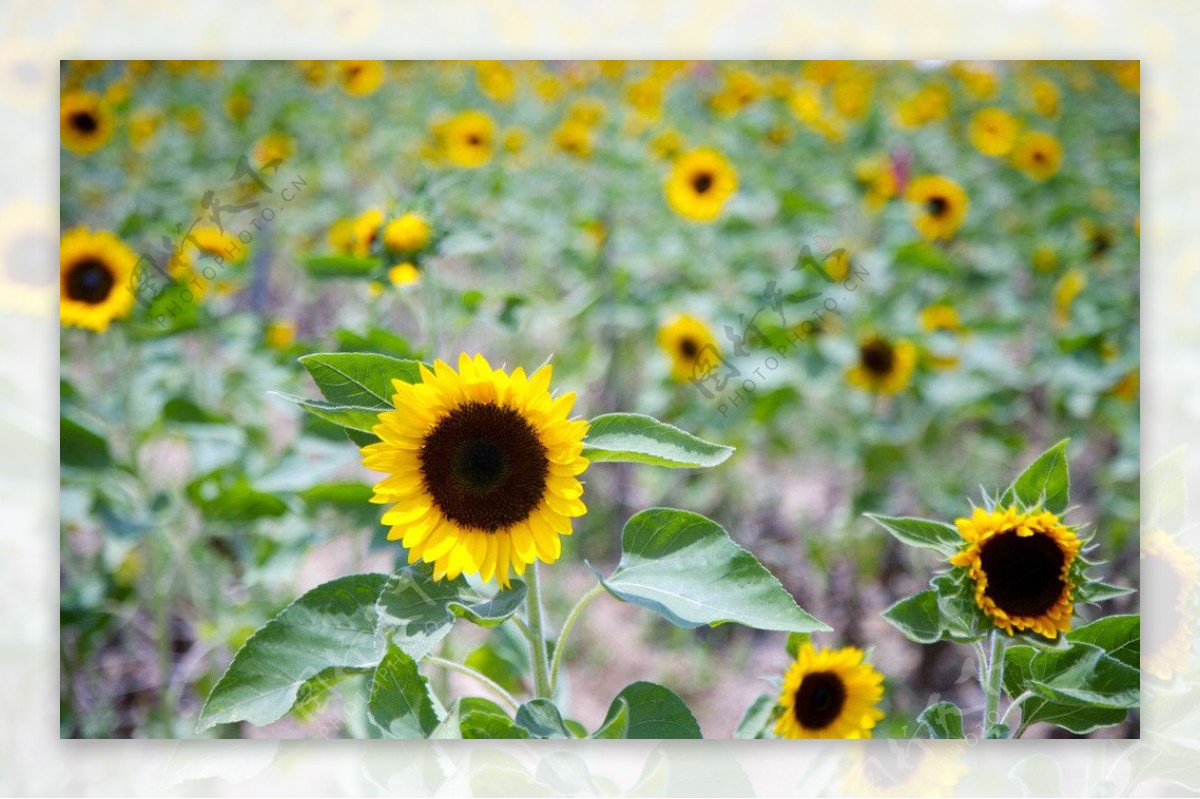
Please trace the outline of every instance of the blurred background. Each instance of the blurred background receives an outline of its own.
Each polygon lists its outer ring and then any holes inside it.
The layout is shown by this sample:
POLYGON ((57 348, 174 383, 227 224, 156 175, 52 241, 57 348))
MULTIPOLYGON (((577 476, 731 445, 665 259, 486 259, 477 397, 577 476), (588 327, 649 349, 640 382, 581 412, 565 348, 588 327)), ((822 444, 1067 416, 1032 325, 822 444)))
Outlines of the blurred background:
MULTIPOLYGON (((663 504, 709 515, 762 560, 806 609, 835 628, 817 643, 866 647, 888 680, 880 737, 911 735, 914 717, 936 696, 978 709, 969 648, 909 644, 878 612, 924 585, 940 563, 901 547, 861 515, 866 511, 952 520, 1002 486, 1044 448, 1069 436, 1074 524, 1093 527, 1108 581, 1137 588, 1139 491, 1139 71, 1138 62, 69 62, 61 65, 62 292, 85 298, 65 275, 90 257, 90 287, 110 299, 97 317, 61 311, 62 426, 60 734, 65 737, 192 737, 201 700, 247 636, 302 591, 344 573, 395 568, 406 554, 385 538, 356 449, 338 429, 299 412, 270 391, 317 396, 296 357, 318 351, 373 351, 429 361, 477 351, 510 368, 554 362, 556 388, 578 391, 577 413, 645 412, 739 451, 720 468, 693 473, 597 463, 585 473, 588 508, 559 563, 544 571, 551 617, 559 621, 592 579, 584 559, 604 570, 617 561, 621 525, 636 509, 663 504)), ((605 597, 582 618, 569 667, 571 715, 594 726, 620 687, 641 678, 675 689, 694 710, 706 737, 729 737, 746 706, 788 665, 782 637, 732 626, 688 632, 605 597)), ((362 735, 360 686, 352 680, 308 698, 298 714, 265 729, 224 727, 217 734, 287 737, 362 735)), ((504 634, 456 629, 449 650, 514 689, 521 648, 504 634)), ((1136 611, 1137 598, 1109 603, 1104 612, 1136 611)), ((1103 735, 1137 735, 1137 721, 1103 735)), ((47 290, 25 301, 53 304, 47 290)))

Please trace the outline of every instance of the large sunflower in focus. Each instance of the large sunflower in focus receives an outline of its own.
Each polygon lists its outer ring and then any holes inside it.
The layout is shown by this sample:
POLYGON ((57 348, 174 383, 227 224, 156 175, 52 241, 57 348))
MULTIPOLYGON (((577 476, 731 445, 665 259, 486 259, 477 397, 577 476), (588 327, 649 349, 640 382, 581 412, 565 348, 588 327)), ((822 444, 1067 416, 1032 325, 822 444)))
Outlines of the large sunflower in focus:
POLYGON ((657 340, 659 345, 670 358, 672 365, 672 376, 675 380, 683 382, 702 374, 705 368, 712 365, 707 357, 719 355, 719 351, 712 333, 704 322, 687 315, 679 315, 658 330, 657 340))
POLYGON ((63 325, 86 328, 101 333, 105 332, 112 320, 128 316, 134 302, 134 295, 129 289, 130 278, 137 263, 137 257, 133 251, 113 234, 104 231, 92 232, 85 227, 78 227, 64 235, 60 244, 60 318, 63 325))
POLYGON ((910 381, 916 365, 918 352, 914 344, 905 340, 893 342, 880 336, 869 336, 859 344, 858 361, 847 373, 846 378, 853 385, 864 390, 880 394, 895 394, 905 388, 910 381))
POLYGON ((553 564, 561 553, 561 537, 572 533, 572 518, 586 513, 579 476, 589 464, 581 455, 588 422, 568 419, 575 397, 573 392, 554 398, 550 392, 551 368, 548 364, 528 377, 520 367, 510 374, 491 367, 482 355, 461 354, 457 372, 439 359, 431 370, 421 365, 422 382, 414 385, 395 380, 394 410, 381 413, 374 431, 382 441, 362 448, 364 466, 390 474, 374 486, 374 502, 394 505, 382 516, 391 540, 400 540, 409 551, 408 561, 432 563, 434 580, 478 573, 483 580, 508 585, 513 572, 519 575, 537 560, 553 564))
POLYGON ((1074 568, 1082 545, 1074 531, 1062 524, 1057 516, 1045 510, 1020 511, 1015 507, 990 511, 977 507, 970 518, 957 519, 956 524, 965 542, 964 548, 950 559, 951 565, 966 568, 975 585, 975 603, 993 622, 996 627, 1011 635, 1022 630, 1030 630, 1052 640, 1061 632, 1070 631, 1073 609, 1072 595, 1078 570, 1074 568))
POLYGON ((863 739, 871 737, 874 725, 885 716, 876 706, 883 696, 883 676, 870 665, 863 662, 864 652, 854 647, 815 650, 811 644, 804 642, 785 677, 779 701, 782 712, 775 723, 774 732, 783 738, 863 739))
POLYGON ((677 158, 665 184, 666 199, 671 208, 682 217, 696 222, 711 222, 719 216, 729 198, 736 192, 738 184, 736 171, 722 154, 710 148, 699 148, 685 153, 677 158))
POLYGON ((915 206, 914 226, 923 238, 930 240, 950 238, 961 226, 967 214, 969 206, 967 195, 960 185, 951 179, 939 176, 923 176, 913 180, 906 191, 906 199, 915 206))
POLYGON ((112 114, 100 96, 92 92, 82 91, 69 91, 60 99, 60 133, 62 145, 73 152, 80 154, 88 154, 98 149, 107 143, 113 131, 112 114))

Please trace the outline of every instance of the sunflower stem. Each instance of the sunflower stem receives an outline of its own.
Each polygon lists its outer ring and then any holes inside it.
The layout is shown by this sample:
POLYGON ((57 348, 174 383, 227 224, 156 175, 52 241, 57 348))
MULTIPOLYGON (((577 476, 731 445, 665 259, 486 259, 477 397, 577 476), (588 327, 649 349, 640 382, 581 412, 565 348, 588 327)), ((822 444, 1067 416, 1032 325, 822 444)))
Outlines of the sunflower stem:
POLYGON ((570 612, 565 621, 554 652, 550 669, 550 689, 551 695, 557 689, 558 675, 561 664, 567 638, 572 628, 586 607, 606 590, 598 583, 594 587, 582 596, 570 612))
POLYGON ((988 661, 987 679, 983 687, 985 702, 983 725, 983 738, 989 738, 999 723, 999 705, 1003 684, 1005 638, 993 629, 990 638, 990 649, 988 661))
POLYGON ((519 704, 514 697, 498 684, 478 671, 455 661, 432 655, 425 655, 424 661, 441 667, 447 671, 454 671, 474 679, 494 693, 514 714, 519 708, 519 704))
POLYGON ((529 632, 529 640, 534 674, 535 694, 537 698, 551 698, 551 690, 550 673, 547 658, 546 641, 543 629, 543 612, 537 564, 531 564, 525 576, 527 585, 526 610, 529 632))

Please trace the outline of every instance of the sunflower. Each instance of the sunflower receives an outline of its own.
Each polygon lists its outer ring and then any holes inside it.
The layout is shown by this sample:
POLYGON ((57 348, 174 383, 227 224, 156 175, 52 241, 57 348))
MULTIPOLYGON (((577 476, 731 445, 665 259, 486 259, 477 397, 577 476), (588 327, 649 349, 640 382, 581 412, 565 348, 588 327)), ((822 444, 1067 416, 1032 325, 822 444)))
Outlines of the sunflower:
POLYGON ((960 317, 956 309, 948 303, 938 303, 926 307, 919 313, 919 327, 926 332, 951 331, 959 331, 963 329, 960 317))
POLYGON ((1052 295, 1053 303, 1053 322, 1058 327, 1064 327, 1069 323, 1071 315, 1071 308, 1075 300, 1086 286, 1087 280, 1083 271, 1077 268, 1072 268, 1055 284, 1052 295))
POLYGON ((163 124, 164 118, 161 112, 153 108, 143 108, 133 112, 130 116, 128 124, 128 134, 131 146, 136 150, 143 150, 149 146, 156 134, 163 124))
POLYGON ((807 642, 801 646, 796 659, 786 674, 779 701, 782 711, 774 727, 776 735, 786 738, 858 739, 870 738, 874 725, 885 716, 876 706, 883 696, 883 676, 870 665, 863 662, 864 652, 856 647, 816 650, 807 642))
POLYGON ((895 394, 907 386, 911 379, 917 360, 917 348, 911 342, 904 340, 892 342, 881 336, 873 335, 862 340, 859 345, 857 362, 847 373, 847 380, 856 387, 879 394, 895 394))
POLYGON ((416 252, 421 250, 429 243, 432 233, 431 226, 423 215, 413 212, 407 212, 387 224, 384 228, 383 235, 386 246, 397 252, 416 252))
POLYGON ((1154 613, 1142 613, 1143 632, 1142 667, 1157 678, 1167 680, 1187 668, 1191 651, 1195 591, 1200 571, 1200 564, 1194 556, 1182 547, 1167 533, 1157 529, 1143 537, 1141 548, 1141 570, 1143 585, 1153 585, 1161 595, 1168 598, 1169 608, 1159 605, 1154 613))
POLYGON ((546 365, 528 377, 520 367, 510 374, 490 366, 483 356, 462 354, 456 371, 438 359, 432 370, 421 364, 422 383, 412 384, 395 380, 394 411, 382 411, 374 431, 382 441, 362 448, 364 466, 390 474, 374 486, 373 503, 395 503, 382 517, 392 540, 400 540, 409 551, 408 561, 432 563, 434 580, 478 573, 485 582, 495 578, 503 587, 537 560, 553 564, 561 554, 561 537, 572 534, 572 518, 585 515, 580 475, 589 464, 581 455, 588 422, 567 419, 575 398, 574 392, 554 398, 550 392, 551 366, 546 365))
POLYGON ((88 154, 104 146, 111 136, 114 127, 111 113, 108 107, 96 93, 85 91, 69 91, 60 99, 60 133, 62 145, 73 152, 80 154, 88 154))
POLYGON ((236 122, 240 122, 246 119, 253 109, 253 99, 241 88, 235 88, 228 96, 225 101, 225 110, 230 119, 236 122))
POLYGON ((676 380, 682 382, 696 376, 698 371, 712 364, 705 353, 719 358, 719 350, 710 329, 701 321, 688 315, 679 315, 659 329, 657 339, 659 345, 672 361, 672 377, 676 380))
POLYGON ((685 141, 681 133, 676 129, 668 128, 653 136, 649 142, 649 147, 652 154, 657 158, 668 161, 672 160, 682 152, 685 145, 685 141))
POLYGON ((923 176, 913 180, 907 189, 906 199, 915 206, 916 214, 914 224, 921 236, 927 240, 950 238, 961 226, 967 214, 969 206, 967 195, 957 182, 941 176, 923 176))
POLYGON ((1060 170, 1063 154, 1061 143, 1053 135, 1037 131, 1024 134, 1017 142, 1011 158, 1015 167, 1028 177, 1036 181, 1043 181, 1053 176, 1060 170))
POLYGON ((419 280, 420 273, 417 267, 411 262, 404 262, 392 266, 388 271, 388 277, 390 282, 395 286, 400 287, 409 285, 419 280))
POLYGON ((92 232, 87 227, 81 226, 68 232, 60 241, 60 319, 64 325, 86 328, 103 334, 114 319, 128 316, 134 302, 134 293, 128 288, 137 260, 135 253, 115 235, 105 231, 92 232))
POLYGON ((1010 152, 1016 140, 1019 126, 1017 120, 1010 114, 1000 108, 984 108, 974 114, 969 122, 968 134, 972 145, 984 155, 995 157, 1003 156, 1010 152))
POLYGON ((263 167, 274 161, 286 161, 292 157, 295 152, 296 144, 292 137, 280 132, 270 132, 259 138, 251 148, 250 154, 258 166, 263 167))
POLYGON ((351 96, 360 97, 372 94, 381 86, 384 79, 384 66, 382 61, 372 60, 342 60, 337 63, 339 80, 342 89, 351 96))
POLYGON ((369 256, 379 233, 383 220, 383 213, 378 209, 373 208, 366 211, 354 220, 351 227, 350 248, 353 255, 362 258, 369 256))
POLYGON ((1028 92, 1036 112, 1045 117, 1052 118, 1059 116, 1061 105, 1061 93, 1057 85, 1051 80, 1041 77, 1036 77, 1029 83, 1028 92))
POLYGON ((235 263, 242 261, 247 254, 247 250, 237 237, 214 226, 205 226, 194 229, 186 240, 197 249, 201 257, 210 257, 219 259, 218 263, 228 262, 235 263))
POLYGON ((737 173, 721 153, 711 148, 699 148, 684 153, 675 160, 672 170, 665 184, 666 199, 673 210, 686 219, 699 222, 711 222, 717 218, 728 200, 738 188, 737 173))
POLYGON ((593 146, 593 136, 592 129, 587 125, 567 118, 552 134, 552 140, 556 148, 562 152, 580 158, 588 158, 592 154, 593 146))
POLYGON ((293 322, 286 320, 275 320, 268 325, 264 333, 264 339, 267 346, 275 350, 284 350, 291 346, 295 339, 296 328, 293 322))
POLYGON ((461 168, 477 168, 489 162, 493 156, 496 142, 496 126, 491 117, 480 111, 473 110, 463 112, 448 121, 440 134, 444 137, 445 155, 452 164, 461 168))
POLYGON ((1039 509, 1023 512, 1014 507, 990 510, 975 508, 970 519, 960 518, 955 521, 966 546, 950 559, 951 566, 965 567, 975 583, 975 600, 978 607, 993 620, 994 625, 1010 635, 1022 630, 1030 630, 1050 639, 1070 630, 1073 611, 1072 594, 1079 571, 1075 564, 1082 544, 1073 530, 1063 525, 1055 514, 1039 509))

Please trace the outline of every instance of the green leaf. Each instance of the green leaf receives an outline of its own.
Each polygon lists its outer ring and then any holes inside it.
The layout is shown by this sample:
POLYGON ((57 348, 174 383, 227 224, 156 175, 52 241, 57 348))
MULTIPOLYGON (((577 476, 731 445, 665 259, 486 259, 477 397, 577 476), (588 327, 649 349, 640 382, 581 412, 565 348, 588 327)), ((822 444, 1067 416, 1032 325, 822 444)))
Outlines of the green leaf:
POLYGON ((112 460, 107 442, 103 436, 73 419, 66 416, 60 416, 60 462, 62 466, 91 469, 100 469, 109 466, 112 460))
POLYGON ((806 633, 799 633, 793 632, 788 635, 785 644, 785 650, 791 659, 795 659, 803 645, 810 642, 811 636, 806 633))
POLYGON ((620 692, 611 704, 601 729, 609 726, 621 714, 623 701, 629 718, 625 737, 631 739, 698 739, 702 737, 698 723, 684 702, 669 689, 651 682, 639 681, 628 686, 620 692))
POLYGON ((1030 663, 1030 680, 1028 688, 1041 697, 1062 704, 1080 704, 1112 709, 1136 708, 1140 699, 1140 671, 1106 654, 1102 648, 1086 643, 1072 643, 1066 650, 1046 650, 1037 654, 1030 663))
POLYGON ((403 360, 379 353, 316 353, 300 357, 299 361, 308 371, 326 399, 334 405, 380 410, 394 410, 391 398, 395 392, 392 379, 411 384, 422 382, 418 361, 403 360))
POLYGON ((211 691, 200 714, 198 730, 203 731, 219 723, 245 721, 258 725, 268 724, 282 717, 294 704, 301 685, 327 668, 366 668, 374 666, 383 655, 383 645, 376 637, 376 600, 389 578, 381 574, 364 574, 345 577, 321 585, 304 594, 256 632, 236 654, 230 666, 211 691))
POLYGON ((535 738, 548 739, 570 739, 574 737, 566 726, 556 706, 550 700, 542 698, 536 698, 520 706, 515 717, 515 723, 526 730, 535 738))
POLYGON ((363 483, 348 482, 344 483, 322 483, 311 487, 299 493, 300 498, 311 505, 328 505, 358 507, 366 505, 374 493, 370 485, 363 483))
POLYGON ((918 731, 933 739, 961 739, 965 737, 964 732, 962 714, 960 708, 953 703, 943 701, 927 707, 917 718, 918 731))
POLYGON ((345 405, 340 405, 321 400, 314 400, 288 393, 275 391, 271 393, 294 404, 320 418, 347 429, 372 434, 373 428, 380 423, 379 416, 381 410, 345 405))
POLYGON ((947 557, 953 556, 961 549, 964 543, 962 536, 956 528, 950 525, 935 521, 917 518, 896 518, 867 513, 866 516, 884 528, 894 537, 906 545, 921 548, 934 550, 947 557))
POLYGON ((913 242, 898 247, 893 256, 893 263, 897 266, 905 266, 914 267, 923 271, 934 271, 949 274, 960 272, 962 268, 941 250, 925 242, 913 242))
POLYGON ((1084 581, 1077 589, 1075 598, 1080 602, 1092 604, 1098 604, 1104 601, 1134 593, 1135 589, 1113 585, 1096 580, 1089 580, 1084 581))
POLYGON ((361 258, 344 255, 318 255, 302 258, 302 265, 311 276, 318 278, 333 278, 368 277, 382 268, 382 262, 375 258, 361 258))
MULTIPOLYGON (((1100 708, 1083 705, 1057 703, 1035 696, 1025 700, 1021 706, 1022 728, 1037 723, 1047 723, 1059 726, 1078 734, 1085 734, 1098 728, 1122 723, 1128 712, 1123 709, 1100 708)), ((1015 698, 1024 692, 1030 681, 1030 664, 1039 651, 1029 646, 1010 646, 1005 651, 1004 689, 1010 698, 1015 698)))
POLYGON ((479 717, 492 716, 500 720, 495 725, 513 724, 503 709, 493 701, 482 697, 463 697, 452 704, 445 718, 428 736, 432 739, 460 739, 464 738, 463 721, 469 716, 475 717, 471 724, 472 729, 491 726, 481 722, 479 717))
POLYGON ((459 727, 463 739, 528 739, 532 737, 526 729, 518 725, 512 720, 505 716, 498 716, 487 713, 473 712, 462 715, 459 727))
POLYGON ((629 722, 629 706, 625 699, 618 697, 611 705, 606 719, 601 725, 590 737, 594 739, 622 739, 627 738, 629 722))
POLYGON ((1138 615, 1129 614, 1105 617, 1071 631, 1064 636, 1072 643, 1085 643, 1100 647, 1109 656, 1135 669, 1140 668, 1140 619, 1138 615))
POLYGON ((527 588, 521 580, 513 580, 510 588, 499 592, 490 598, 479 595, 462 577, 434 582, 432 578, 432 567, 427 564, 418 564, 405 567, 391 577, 378 595, 378 616, 381 631, 391 631, 393 642, 416 660, 420 660, 448 633, 457 618, 462 617, 480 626, 494 627, 510 617, 522 606, 527 588))
POLYGON ((204 487, 213 485, 212 481, 204 480, 195 482, 188 487, 188 495, 208 520, 229 523, 249 522, 261 518, 272 518, 280 516, 287 512, 289 505, 273 494, 256 490, 243 478, 238 478, 235 482, 220 486, 210 498, 205 497, 204 487))
POLYGON ((386 652, 374 672, 370 689, 368 708, 369 717, 387 737, 402 739, 422 739, 428 737, 440 722, 428 680, 419 672, 415 661, 399 647, 389 644, 386 652))
POLYGON ((737 739, 755 739, 760 738, 774 715, 777 703, 775 698, 765 693, 759 695, 746 710, 735 729, 733 737, 737 739))
POLYGON ((1069 439, 1064 439, 1043 453, 1019 475, 1001 497, 998 503, 1003 506, 1017 501, 1027 507, 1041 506, 1055 514, 1063 514, 1069 503, 1069 477, 1065 449, 1069 439))
POLYGON ((883 618, 902 633, 908 639, 918 643, 931 644, 942 638, 943 624, 939 608, 937 591, 930 589, 918 593, 894 604, 882 613, 883 618))
POLYGON ((605 414, 590 421, 583 456, 594 462, 633 462, 675 468, 690 468, 713 467, 725 461, 735 450, 731 447, 710 443, 668 424, 642 414, 605 414))
POLYGON ((830 629, 798 606, 792 596, 754 556, 733 542, 721 526, 702 516, 682 510, 656 508, 639 512, 626 523, 622 536, 622 557, 616 569, 607 581, 596 572, 605 588, 616 598, 653 610, 678 626, 688 628, 733 622, 757 629, 804 633, 830 629))

